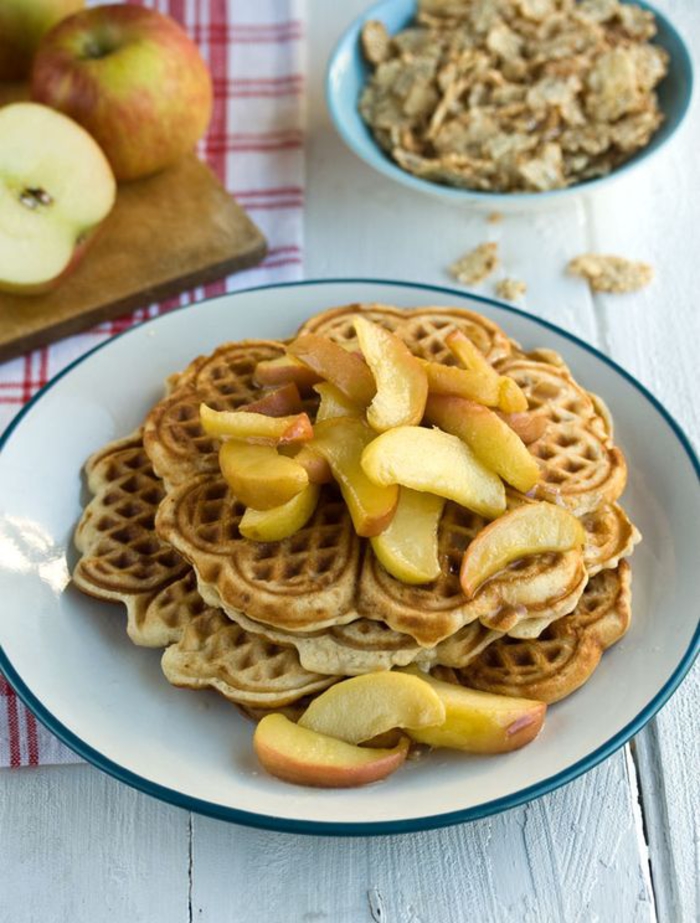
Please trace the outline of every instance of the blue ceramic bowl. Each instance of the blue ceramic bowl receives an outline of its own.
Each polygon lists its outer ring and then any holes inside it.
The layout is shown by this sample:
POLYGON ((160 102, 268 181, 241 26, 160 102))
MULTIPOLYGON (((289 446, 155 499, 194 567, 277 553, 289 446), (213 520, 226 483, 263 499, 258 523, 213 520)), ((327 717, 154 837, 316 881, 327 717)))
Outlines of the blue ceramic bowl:
POLYGON ((326 87, 327 100, 332 119, 343 140, 361 159, 380 172, 404 185, 456 203, 475 205, 482 204, 494 210, 550 205, 579 194, 598 191, 620 178, 631 174, 660 150, 678 129, 690 105, 693 83, 693 67, 687 47, 676 30, 664 16, 644 0, 634 0, 638 5, 653 12, 656 18, 658 33, 654 40, 668 52, 670 57, 669 72, 658 87, 659 103, 666 118, 648 145, 607 176, 586 181, 567 188, 537 193, 504 193, 475 191, 447 186, 418 178, 400 168, 379 146, 359 114, 358 101, 370 72, 360 49, 360 35, 363 24, 369 20, 381 20, 392 35, 407 26, 415 16, 416 0, 383 0, 370 8, 347 29, 334 50, 328 69, 326 87))

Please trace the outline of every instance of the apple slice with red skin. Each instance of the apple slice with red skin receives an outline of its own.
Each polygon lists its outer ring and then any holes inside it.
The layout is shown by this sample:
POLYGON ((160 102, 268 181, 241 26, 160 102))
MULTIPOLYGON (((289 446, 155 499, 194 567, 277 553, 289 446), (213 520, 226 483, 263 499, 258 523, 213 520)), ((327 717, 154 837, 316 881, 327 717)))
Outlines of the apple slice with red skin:
POLYGON ((301 362, 292 356, 286 354, 269 360, 262 360, 257 364, 253 376, 255 382, 263 386, 282 385, 291 383, 296 385, 301 392, 306 393, 316 384, 323 379, 301 362))
POLYGON ((222 444, 219 454, 219 461, 222 474, 236 496, 242 503, 256 510, 268 510, 286 503, 308 486, 309 480, 306 470, 295 460, 282 455, 273 446, 252 444, 238 440, 230 439, 222 444))
POLYGON ((375 380, 377 391, 367 410, 367 421, 376 432, 383 432, 397 426, 419 424, 422 418, 428 393, 428 383, 425 371, 404 342, 391 332, 361 316, 354 318, 354 326, 362 352, 375 380))
POLYGON ((80 11, 58 23, 43 37, 37 49, 31 72, 31 98, 62 112, 81 124, 102 148, 118 180, 127 181, 159 172, 193 150, 209 124, 213 100, 211 75, 195 44, 176 20, 147 8, 113 3, 80 11))
POLYGON ((62 114, 35 103, 17 103, 0 108, 0 283, 0 289, 22 295, 34 295, 50 290, 75 269, 114 205, 116 185, 110 166, 95 141, 77 124, 62 114))
POLYGON ((299 337, 288 346, 288 352, 300 361, 319 376, 337 387, 348 400, 364 408, 370 404, 376 392, 375 381, 367 364, 353 352, 348 351, 333 341, 317 334, 306 334, 299 337))
POLYGON ((263 767, 272 775, 285 781, 301 785, 332 788, 360 786, 386 778, 403 764, 408 752, 408 742, 405 737, 392 749, 361 748, 297 725, 280 713, 264 716, 257 726, 253 740, 255 752, 263 767))
POLYGON ((302 413, 303 407, 298 387, 295 383, 291 382, 280 387, 263 394, 259 399, 243 406, 238 409, 250 412, 262 413, 274 417, 282 417, 302 413))
POLYGON ((310 483, 319 485, 331 483, 333 479, 332 471, 325 457, 308 443, 290 443, 279 447, 280 453, 294 459, 299 464, 307 471, 310 483))
POLYGON ((397 672, 383 671, 355 676, 335 684, 314 699, 299 720, 300 726, 354 744, 369 740, 394 728, 435 726, 445 721, 445 709, 437 693, 420 678, 397 672))
POLYGON ((438 726, 406 729, 409 736, 417 742, 438 748, 449 748, 473 753, 490 754, 510 752, 528 744, 537 736, 543 726, 547 709, 546 703, 522 698, 502 696, 463 687, 459 685, 438 680, 414 667, 406 667, 406 673, 417 676, 430 685, 439 697, 445 709, 445 720, 438 726))
POLYGON ((431 423, 463 440, 480 460, 485 465, 522 493, 527 493, 539 480, 540 470, 537 462, 514 431, 494 412, 481 404, 459 397, 443 395, 431 395, 426 406, 426 418, 431 423))
POLYGON ((580 521, 568 511, 551 503, 542 502, 528 503, 507 513, 481 531, 466 549, 461 565, 460 580, 462 588, 467 597, 471 598, 485 581, 515 561, 531 555, 549 552, 565 552, 583 546, 586 540, 586 533, 580 521))
POLYGON ((380 486, 395 484, 450 499, 488 518, 494 518, 504 512, 506 507, 504 486, 499 477, 483 465, 461 439, 440 430, 417 427, 397 427, 382 434, 369 444, 362 454, 361 465, 369 480, 380 486))
POLYGON ((311 450, 318 452, 325 458, 340 489, 352 519, 355 530, 359 536, 369 537, 378 535, 390 524, 397 506, 399 493, 397 485, 379 486, 368 478, 361 465, 362 453, 377 435, 364 421, 356 418, 342 417, 327 420, 315 426, 315 438, 309 445, 311 450))
POLYGON ((313 436, 313 428, 307 414, 303 413, 284 417, 274 417, 261 413, 244 410, 230 411, 217 411, 204 404, 200 404, 200 420, 206 434, 219 438, 228 437, 271 445, 309 441, 313 436))

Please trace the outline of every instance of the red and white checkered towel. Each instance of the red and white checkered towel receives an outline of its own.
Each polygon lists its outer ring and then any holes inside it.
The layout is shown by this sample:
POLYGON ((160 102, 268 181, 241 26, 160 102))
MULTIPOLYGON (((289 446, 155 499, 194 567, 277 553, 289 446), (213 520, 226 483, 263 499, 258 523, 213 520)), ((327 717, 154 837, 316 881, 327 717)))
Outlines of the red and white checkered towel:
MULTIPOLYGON (((43 385, 74 359, 117 332, 177 306, 236 289, 300 278, 302 270, 303 144, 304 98, 303 0, 142 0, 142 5, 151 6, 181 22, 199 46, 212 71, 215 102, 211 125, 200 152, 264 233, 269 243, 268 255, 259 266, 213 284, 62 341, 0 366, 0 431, 43 385)), ((44 729, 24 707, 4 678, 0 674, 0 766, 14 767, 79 761, 78 757, 44 729)))

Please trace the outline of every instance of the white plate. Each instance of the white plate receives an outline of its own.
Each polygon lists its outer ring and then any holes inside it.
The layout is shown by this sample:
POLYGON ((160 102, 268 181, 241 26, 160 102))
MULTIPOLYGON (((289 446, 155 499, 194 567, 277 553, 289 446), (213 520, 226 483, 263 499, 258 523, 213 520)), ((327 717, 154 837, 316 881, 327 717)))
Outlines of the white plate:
POLYGON ((3 601, 0 666, 34 714, 78 753, 121 780, 167 801, 225 819, 268 828, 327 834, 394 832, 433 827, 492 814, 538 796, 583 773, 618 748, 660 708, 688 670, 700 644, 697 615, 700 533, 699 465, 683 433, 649 393, 609 360, 561 330, 492 301, 444 289, 389 282, 340 280, 258 289, 227 296, 165 315, 106 343, 72 366, 29 405, 7 435, 0 460, 0 597, 3 601), (376 301, 408 306, 434 303, 473 308, 498 322, 526 347, 545 346, 561 352, 582 384, 604 396, 616 420, 616 438, 628 457, 630 476, 624 504, 645 538, 633 557, 633 624, 626 638, 608 652, 587 686, 550 710, 544 731, 535 743, 513 754, 488 758, 440 752, 406 767, 382 783, 355 790, 326 791, 290 786, 259 771, 251 747, 252 725, 217 694, 177 691, 166 682, 159 669, 159 652, 135 647, 127 640, 123 608, 88 599, 69 585, 69 572, 75 557, 70 538, 82 508, 81 465, 93 450, 135 428, 161 393, 164 377, 228 339, 289 336, 306 316, 331 306, 360 301, 376 301))

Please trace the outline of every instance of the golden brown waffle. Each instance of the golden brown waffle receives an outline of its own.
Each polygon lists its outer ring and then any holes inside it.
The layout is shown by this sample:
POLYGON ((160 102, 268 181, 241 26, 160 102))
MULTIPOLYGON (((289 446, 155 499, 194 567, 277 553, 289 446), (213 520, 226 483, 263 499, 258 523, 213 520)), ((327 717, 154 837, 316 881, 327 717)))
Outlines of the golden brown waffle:
POLYGON ((218 456, 219 440, 205 434, 200 424, 199 409, 202 402, 217 410, 232 410, 257 399, 261 390, 252 379, 258 362, 279 357, 284 353, 284 345, 276 341, 250 340, 224 344, 209 356, 197 358, 180 374, 169 379, 169 395, 156 405, 146 419, 144 427, 144 444, 157 474, 169 485, 176 485, 199 473, 218 470, 218 456))
POLYGON ((314 333, 328 337, 342 343, 351 344, 357 342, 352 319, 355 314, 361 312, 370 319, 397 334, 409 347, 415 356, 449 365, 456 365, 456 360, 445 344, 446 335, 455 329, 463 331, 492 363, 507 357, 511 354, 511 342, 499 326, 479 314, 463 309, 430 306, 410 309, 371 303, 349 305, 328 310, 312 317, 300 327, 298 334, 314 333))
POLYGON ((234 703, 256 708, 278 708, 326 688, 336 681, 337 677, 310 673, 302 667, 294 648, 278 646, 249 633, 230 620, 220 611, 209 611, 188 624, 178 642, 165 650, 161 662, 164 675, 172 685, 194 689, 212 688, 234 703))
POLYGON ((459 563, 467 545, 486 523, 481 517, 454 504, 447 504, 439 530, 439 553, 443 563, 441 576, 435 582, 419 587, 407 585, 389 575, 378 562, 368 544, 356 536, 345 505, 337 494, 326 490, 311 521, 292 537, 277 543, 253 543, 240 536, 237 527, 244 510, 221 476, 201 475, 173 491, 162 502, 156 518, 157 533, 192 564, 198 576, 200 592, 209 605, 223 608, 234 620, 238 611, 250 618, 287 631, 313 631, 350 622, 362 617, 383 621, 396 632, 409 635, 422 646, 431 648, 477 618, 488 629, 503 632, 530 618, 552 620, 574 609, 588 577, 580 551, 534 556, 518 563, 487 582, 471 601, 465 598, 459 582, 459 563))
POLYGON ((563 505, 576 515, 586 514, 605 504, 611 504, 619 498, 626 484, 627 470, 623 454, 611 441, 609 422, 599 413, 593 398, 574 381, 566 367, 527 358, 514 358, 499 364, 500 370, 516 381, 527 396, 529 412, 546 418, 547 423, 541 437, 529 445, 529 451, 540 461, 541 479, 533 491, 533 496, 563 505))
POLYGON ((315 675, 303 669, 294 648, 278 646, 234 626, 231 632, 222 629, 231 625, 221 611, 208 607, 197 591, 195 574, 176 552, 157 538, 154 526, 155 512, 164 493, 162 483, 155 475, 138 432, 125 439, 110 443, 91 457, 86 464, 89 490, 94 494, 77 527, 75 541, 81 557, 74 571, 74 581, 81 590, 100 599, 125 603, 128 613, 127 631, 134 644, 160 648, 177 641, 177 652, 166 661, 179 684, 197 687, 212 686, 238 705, 257 707, 275 707, 288 704, 330 684, 336 677, 315 675))
POLYGON ((596 668, 604 651, 624 635, 630 625, 631 575, 628 563, 622 560, 616 568, 602 571, 591 579, 575 611, 549 625, 538 638, 533 640, 518 640, 503 638, 493 643, 464 670, 455 671, 448 678, 470 687, 494 693, 536 699, 551 703, 564 698, 585 683, 596 668))

